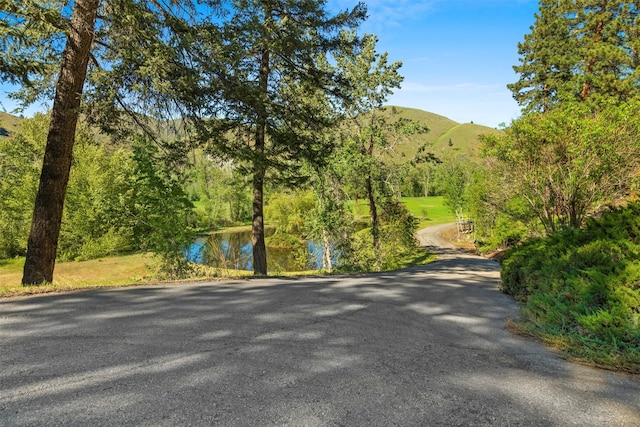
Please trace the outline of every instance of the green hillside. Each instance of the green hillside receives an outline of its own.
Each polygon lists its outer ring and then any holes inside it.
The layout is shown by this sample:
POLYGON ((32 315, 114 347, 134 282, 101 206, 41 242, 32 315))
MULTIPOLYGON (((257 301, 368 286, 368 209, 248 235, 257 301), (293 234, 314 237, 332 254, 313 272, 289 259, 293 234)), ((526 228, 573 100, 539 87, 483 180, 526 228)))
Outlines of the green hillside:
MULTIPOLYGON (((409 137, 407 141, 401 143, 396 149, 398 156, 393 160, 399 163, 407 161, 415 155, 419 147, 426 143, 432 144, 430 150, 439 157, 451 156, 456 157, 461 156, 476 160, 479 155, 479 136, 484 134, 501 132, 495 129, 480 125, 469 123, 460 124, 446 117, 421 110, 404 107, 389 107, 385 110, 391 115, 392 108, 398 113, 395 117, 408 119, 417 121, 428 126, 430 130, 427 134, 409 137), (452 145, 448 144, 450 140, 452 145)), ((0 111, 0 138, 12 136, 19 128, 22 119, 0 111)), ((163 133, 173 133, 176 131, 168 127, 163 133)))
POLYGON ((0 138, 5 137, 9 137, 14 134, 19 130, 22 119, 18 117, 4 112, 0 112, 0 138))
POLYGON ((475 159, 479 158, 480 135, 500 132, 499 130, 481 125, 470 123, 461 124, 443 116, 421 110, 402 107, 387 107, 387 111, 395 108, 398 117, 417 121, 428 126, 430 130, 426 135, 418 135, 410 137, 397 148, 401 156, 400 162, 410 159, 415 155, 419 147, 425 143, 431 144, 430 151, 440 157, 451 156, 456 157, 460 156, 475 159))

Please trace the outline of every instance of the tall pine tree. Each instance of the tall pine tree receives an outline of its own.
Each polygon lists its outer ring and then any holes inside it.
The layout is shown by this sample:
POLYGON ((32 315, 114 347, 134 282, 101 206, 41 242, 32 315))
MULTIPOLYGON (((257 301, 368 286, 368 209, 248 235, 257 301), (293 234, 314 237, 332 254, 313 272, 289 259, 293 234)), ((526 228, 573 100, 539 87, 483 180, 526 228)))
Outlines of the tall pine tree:
POLYGON ((52 281, 65 196, 72 159, 76 125, 80 114, 86 81, 99 102, 91 117, 101 124, 118 122, 114 113, 129 110, 131 119, 138 121, 140 113, 152 115, 166 108, 167 102, 135 104, 134 100, 161 99, 163 94, 172 93, 172 85, 179 84, 181 79, 166 78, 189 73, 175 72, 181 56, 185 51, 181 42, 189 32, 184 16, 191 3, 179 2, 158 3, 139 0, 76 0, 71 8, 66 1, 39 2, 32 0, 3 0, 0 21, 0 50, 6 53, 0 58, 0 79, 22 85, 16 96, 28 104, 40 99, 54 98, 41 178, 33 215, 22 284, 37 284, 52 281), (143 107, 129 109, 126 104, 143 107))
POLYGON ((560 102, 579 101, 592 103, 595 107, 605 104, 619 104, 637 96, 640 76, 637 71, 639 56, 638 7, 636 1, 618 2, 607 0, 540 0, 540 7, 531 31, 519 45, 520 64, 513 67, 520 79, 508 86, 525 113, 532 111, 548 111, 560 102))
POLYGON ((267 269, 263 210, 265 181, 268 173, 284 179, 297 177, 303 160, 318 162, 326 158, 332 147, 324 140, 317 138, 317 130, 330 125, 332 120, 321 103, 316 106, 306 98, 317 98, 320 91, 326 97, 339 96, 340 78, 324 64, 324 57, 342 48, 346 40, 339 37, 341 29, 357 27, 365 19, 366 7, 359 3, 354 9, 331 16, 326 9, 326 2, 322 0, 235 0, 228 12, 230 19, 218 28, 215 23, 201 28, 198 41, 193 48, 199 51, 200 86, 194 89, 200 100, 199 110, 193 113, 201 115, 200 130, 216 152, 227 156, 246 166, 246 172, 252 175, 253 199, 252 227, 253 267, 255 275, 267 275, 267 269))
POLYGON ((522 107, 524 112, 535 111, 546 111, 553 105, 571 93, 570 85, 572 78, 573 68, 578 59, 575 50, 575 40, 570 37, 570 20, 558 0, 540 0, 540 7, 538 12, 535 16, 535 24, 531 28, 531 33, 525 35, 524 41, 518 44, 518 51, 521 57, 519 65, 513 67, 516 73, 520 75, 520 79, 515 83, 508 85, 514 97, 522 107))

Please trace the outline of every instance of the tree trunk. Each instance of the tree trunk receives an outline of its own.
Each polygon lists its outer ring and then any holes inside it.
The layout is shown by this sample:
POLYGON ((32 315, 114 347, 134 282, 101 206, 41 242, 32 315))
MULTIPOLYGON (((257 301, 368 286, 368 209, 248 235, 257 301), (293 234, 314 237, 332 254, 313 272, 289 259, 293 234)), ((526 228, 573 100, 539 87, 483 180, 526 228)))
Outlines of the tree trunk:
POLYGON ((94 32, 99 0, 76 0, 72 14, 68 37, 63 53, 60 73, 57 84, 38 192, 36 197, 22 281, 23 285, 38 284, 52 282, 66 191, 72 159, 74 141, 81 99, 94 32))
MULTIPOLYGON (((379 229, 378 218, 372 179, 372 174, 371 170, 372 166, 370 162, 373 158, 374 140, 371 134, 368 144, 363 153, 367 156, 368 162, 367 166, 368 170, 365 180, 365 187, 367 195, 370 213, 370 216, 372 228, 372 236, 374 252, 377 254, 379 249, 379 229)), ((373 128, 374 119, 373 112, 371 112, 371 128, 373 128)))
MULTIPOLYGON (((267 119, 267 114, 265 106, 266 100, 265 98, 261 104, 259 111, 257 124, 254 150, 257 158, 254 162, 253 197, 252 243, 253 249, 253 265, 254 275, 259 276, 267 276, 267 263, 265 239, 264 226, 263 201, 263 193, 265 170, 265 166, 263 162, 263 158, 265 146, 267 119)), ((268 89, 269 63, 269 51, 266 47, 262 53, 260 71, 260 86, 262 94, 266 99, 268 89)))
POLYGON ((267 264, 265 238, 264 226, 263 203, 264 167, 259 164, 254 163, 253 194, 252 241, 253 267, 255 276, 267 276, 267 264))
POLYGON ((322 269, 332 273, 333 268, 332 259, 331 246, 328 233, 325 229, 322 233, 323 237, 324 248, 323 255, 323 262, 322 269))
POLYGON ((377 208, 375 202, 375 198, 373 188, 371 175, 369 174, 366 178, 365 183, 369 206, 371 223, 372 225, 372 231, 373 247, 377 254, 379 247, 379 224, 377 212, 377 208))

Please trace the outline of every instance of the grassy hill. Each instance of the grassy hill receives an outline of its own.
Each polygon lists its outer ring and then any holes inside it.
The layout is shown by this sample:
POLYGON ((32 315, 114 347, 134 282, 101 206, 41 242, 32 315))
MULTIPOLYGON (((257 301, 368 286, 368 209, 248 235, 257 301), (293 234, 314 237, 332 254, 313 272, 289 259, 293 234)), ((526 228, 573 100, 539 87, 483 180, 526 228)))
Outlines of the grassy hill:
MULTIPOLYGON (((451 156, 456 157, 460 156, 472 159, 477 159, 479 155, 479 136, 484 134, 501 132, 498 130, 480 125, 469 123, 460 124, 446 117, 421 110, 404 107, 388 107, 386 111, 390 114, 392 108, 397 111, 397 118, 404 118, 417 121, 428 126, 430 130, 427 134, 411 136, 397 147, 398 156, 394 161, 401 163, 413 158, 419 147, 426 143, 432 144, 430 150, 439 157, 451 156), (450 140, 452 145, 448 144, 450 140)), ((0 138, 12 136, 19 129, 22 119, 0 111, 0 138)), ((176 131, 171 129, 165 129, 163 133, 171 133, 176 131)))
POLYGON ((457 157, 465 157, 476 160, 479 156, 480 135, 502 132, 496 129, 477 124, 469 123, 460 124, 443 116, 421 110, 401 107, 388 107, 388 110, 395 108, 398 117, 417 121, 429 127, 429 132, 424 135, 417 135, 410 137, 397 148, 401 156, 400 162, 410 159, 415 155, 419 147, 425 143, 431 144, 430 151, 440 157, 450 156, 457 157))
POLYGON ((0 112, 0 138, 5 137, 9 137, 19 130, 22 119, 21 118, 4 112, 0 112))

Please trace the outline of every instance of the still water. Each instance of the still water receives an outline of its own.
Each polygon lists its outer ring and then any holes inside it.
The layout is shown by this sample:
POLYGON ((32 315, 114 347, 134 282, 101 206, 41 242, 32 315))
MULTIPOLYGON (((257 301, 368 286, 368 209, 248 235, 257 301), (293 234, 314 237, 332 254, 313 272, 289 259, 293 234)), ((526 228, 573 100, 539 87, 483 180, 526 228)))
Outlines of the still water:
MULTIPOLYGON (((227 232, 217 233, 196 239, 192 245, 188 248, 186 256, 190 261, 214 267, 221 268, 252 271, 252 256, 251 231, 240 232, 227 232)), ((296 253, 290 249, 277 249, 267 247, 267 253, 268 271, 273 272, 298 271, 318 269, 322 267, 322 254, 323 246, 309 241, 306 245, 306 251, 302 250, 296 253)), ((274 233, 276 229, 266 229, 266 238, 274 233)))

